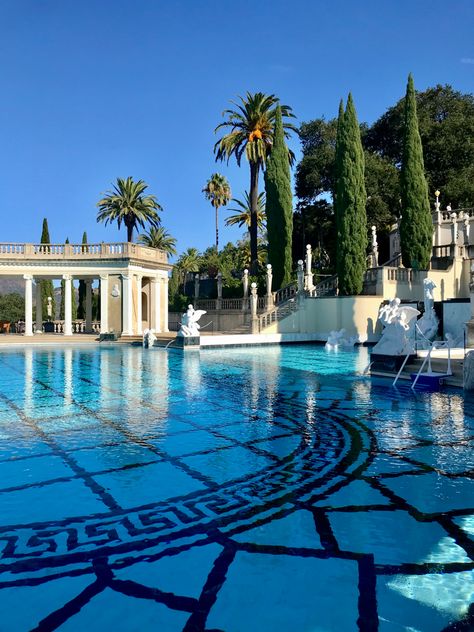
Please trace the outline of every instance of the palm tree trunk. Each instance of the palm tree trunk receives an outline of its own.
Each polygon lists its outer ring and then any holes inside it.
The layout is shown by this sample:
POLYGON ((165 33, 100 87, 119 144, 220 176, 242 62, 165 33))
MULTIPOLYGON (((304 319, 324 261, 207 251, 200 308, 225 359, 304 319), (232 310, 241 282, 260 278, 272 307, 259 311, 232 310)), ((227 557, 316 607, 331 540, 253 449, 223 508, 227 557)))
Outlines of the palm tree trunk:
POLYGON ((258 270, 258 246, 257 242, 258 228, 258 179, 260 164, 259 162, 250 162, 250 210, 251 214, 250 219, 250 259, 251 257, 250 273, 253 275, 257 274, 258 270))
POLYGON ((133 228, 134 228, 133 224, 126 224, 127 232, 127 240, 129 243, 132 242, 133 238, 133 228))
POLYGON ((218 205, 216 205, 215 208, 216 229, 216 251, 218 254, 218 240, 219 242, 218 233, 218 205))

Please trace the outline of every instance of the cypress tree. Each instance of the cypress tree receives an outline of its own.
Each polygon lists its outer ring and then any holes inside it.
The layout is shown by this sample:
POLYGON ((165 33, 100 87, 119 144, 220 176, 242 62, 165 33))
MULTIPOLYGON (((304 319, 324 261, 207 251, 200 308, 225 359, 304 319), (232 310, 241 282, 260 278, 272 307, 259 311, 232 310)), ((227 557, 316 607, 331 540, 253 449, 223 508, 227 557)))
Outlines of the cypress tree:
POLYGON ((278 105, 275 112, 275 118, 273 144, 267 163, 265 174, 266 208, 268 243, 268 260, 272 264, 273 282, 273 290, 278 289, 290 283, 292 270, 292 247, 293 213, 289 157, 289 152, 285 140, 280 106, 278 105))
POLYGON ((343 101, 341 98, 339 105, 336 136, 335 155, 335 182, 333 194, 333 206, 336 219, 336 227, 338 224, 337 190, 341 185, 340 179, 341 175, 341 149, 343 145, 344 124, 344 106, 343 101))
MULTIPOLYGON (((52 319, 53 321, 55 318, 55 308, 56 308, 53 280, 44 280, 40 281, 41 285, 42 309, 42 314, 44 319, 47 318, 48 297, 51 297, 52 319)), ((41 244, 51 244, 47 219, 45 217, 43 221, 41 239, 41 244)))
MULTIPOLYGON (((74 283, 71 279, 71 308, 72 320, 75 320, 77 317, 77 307, 74 283)), ((65 316, 65 281, 61 279, 61 294, 60 309, 59 316, 60 320, 64 320, 65 316)), ((68 238, 66 238, 65 243, 68 244, 70 243, 68 238)))
POLYGON ((356 295, 362 291, 364 274, 366 267, 367 233, 366 194, 364 176, 364 156, 356 113, 351 93, 349 94, 344 115, 338 126, 336 176, 336 215, 337 237, 337 267, 339 295, 356 295))
MULTIPOLYGON (((86 284, 84 280, 79 280, 78 295, 78 302, 77 315, 78 319, 85 320, 85 311, 86 289, 86 284)), ((82 244, 85 245, 87 244, 87 235, 85 231, 84 231, 82 239, 82 244)))
POLYGON ((428 269, 431 257, 433 228, 428 195, 428 189, 425 177, 422 145, 418 127, 416 100, 413 77, 409 74, 405 102, 405 118, 402 160, 400 182, 401 180, 401 195, 402 215, 400 223, 400 239, 402 262, 405 267, 417 269, 428 269))

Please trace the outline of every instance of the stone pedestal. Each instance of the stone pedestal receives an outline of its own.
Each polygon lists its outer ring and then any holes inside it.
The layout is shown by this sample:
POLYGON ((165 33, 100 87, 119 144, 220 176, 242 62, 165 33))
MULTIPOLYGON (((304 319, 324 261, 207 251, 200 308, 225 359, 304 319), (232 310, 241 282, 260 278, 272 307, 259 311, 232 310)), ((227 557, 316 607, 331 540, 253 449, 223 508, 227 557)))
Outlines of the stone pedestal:
POLYGON ((175 340, 175 344, 172 346, 179 348, 185 349, 196 348, 200 348, 200 336, 177 336, 175 340))

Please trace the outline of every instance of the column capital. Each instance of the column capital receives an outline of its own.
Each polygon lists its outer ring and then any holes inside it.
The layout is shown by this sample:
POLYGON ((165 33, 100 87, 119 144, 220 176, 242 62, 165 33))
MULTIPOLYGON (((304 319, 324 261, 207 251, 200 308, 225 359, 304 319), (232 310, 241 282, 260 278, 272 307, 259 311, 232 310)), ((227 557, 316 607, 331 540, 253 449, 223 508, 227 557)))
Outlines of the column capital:
POLYGON ((100 274, 99 277, 100 275, 100 280, 103 281, 107 281, 109 278, 109 274, 100 274))
POLYGON ((129 272, 125 272, 127 273, 121 273, 121 279, 127 281, 129 281, 131 277, 131 273, 129 272))
POLYGON ((70 274, 63 274, 62 277, 63 280, 68 281, 72 280, 72 275, 70 274))
POLYGON ((29 274, 24 274, 23 277, 24 280, 27 281, 32 281, 33 279, 33 275, 29 274))

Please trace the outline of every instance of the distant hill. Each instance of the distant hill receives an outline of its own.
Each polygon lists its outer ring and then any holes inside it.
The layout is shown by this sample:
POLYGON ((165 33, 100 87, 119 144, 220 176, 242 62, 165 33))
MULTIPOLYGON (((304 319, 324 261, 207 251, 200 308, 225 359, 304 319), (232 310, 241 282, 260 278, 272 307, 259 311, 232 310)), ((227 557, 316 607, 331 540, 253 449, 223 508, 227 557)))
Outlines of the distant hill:
POLYGON ((0 277, 0 295, 3 295, 13 293, 17 293, 23 296, 24 294, 24 281, 19 279, 4 279, 0 277))

